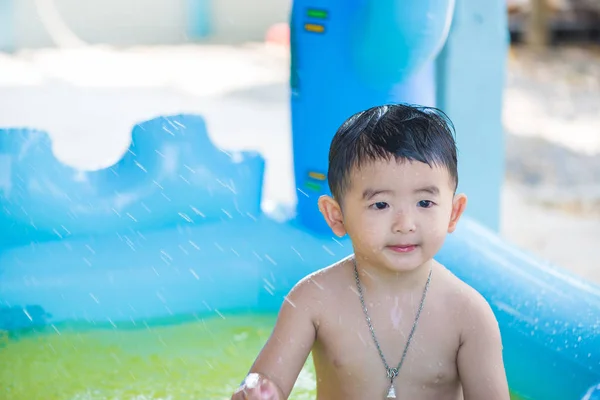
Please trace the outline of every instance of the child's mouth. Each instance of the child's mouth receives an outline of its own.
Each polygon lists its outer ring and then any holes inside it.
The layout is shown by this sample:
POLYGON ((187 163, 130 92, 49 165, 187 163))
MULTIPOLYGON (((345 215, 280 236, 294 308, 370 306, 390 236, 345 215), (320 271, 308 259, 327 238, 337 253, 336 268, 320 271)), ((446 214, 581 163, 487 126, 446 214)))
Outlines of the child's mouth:
POLYGON ((411 244, 409 245, 396 245, 388 246, 388 248, 395 252, 402 253, 406 253, 411 252, 416 249, 417 245, 411 244))

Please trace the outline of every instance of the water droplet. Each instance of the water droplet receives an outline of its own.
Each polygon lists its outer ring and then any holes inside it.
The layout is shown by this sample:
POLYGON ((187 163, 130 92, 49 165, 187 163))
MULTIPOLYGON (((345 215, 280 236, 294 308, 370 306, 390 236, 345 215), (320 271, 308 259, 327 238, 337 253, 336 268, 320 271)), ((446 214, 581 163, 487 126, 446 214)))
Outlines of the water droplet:
POLYGON ((263 278, 263 283, 264 281, 266 285, 272 289, 274 289, 274 285, 269 281, 265 278, 263 278))
POLYGON ((125 214, 135 222, 137 222, 136 218, 135 218, 129 213, 127 213, 125 214))
POLYGON ((205 215, 196 208, 195 207, 190 205, 191 208, 193 212, 202 217, 205 218, 205 215))
POLYGON ((233 218, 231 214, 227 211, 225 209, 221 209, 221 211, 231 219, 233 218))
POLYGON ((200 280, 200 279, 196 272, 191 268, 189 270, 192 275, 198 280, 200 280))
POLYGON ((186 214, 179 212, 178 215, 186 221, 190 223, 193 223, 193 220, 186 214))
POLYGON ((33 319, 29 313, 26 309, 23 309, 24 314, 25 314, 30 321, 33 321, 33 319))
POLYGON ((301 254, 292 246, 291 249, 298 255, 300 259, 304 261, 304 260, 301 254))
POLYGON ((265 290, 266 291, 271 295, 274 296, 274 294, 273 290, 266 285, 263 286, 263 287, 265 290))
POLYGON ((121 364, 121 362, 117 355, 112 352, 110 352, 111 358, 112 358, 119 364, 121 364))
POLYGON ((308 198, 309 196, 308 194, 299 188, 297 188, 298 191, 306 197, 308 198))
POLYGON ((322 248, 329 254, 333 256, 335 256, 335 255, 327 246, 323 245, 322 248))
POLYGON ((178 176, 183 180, 183 181, 189 185, 191 185, 191 184, 186 178, 181 175, 178 176))
POLYGON ((344 246, 337 238, 333 237, 332 236, 332 240, 338 244, 339 246, 344 247, 344 246))
POLYGON ((163 250, 160 251, 161 255, 160 256, 163 261, 168 265, 170 265, 173 260, 171 256, 163 250))
POLYGON ((265 256, 265 260, 266 259, 274 265, 278 265, 277 264, 268 254, 265 254, 264 258, 265 256))
POLYGON ((164 297, 158 292, 155 293, 156 295, 162 303, 166 303, 166 301, 164 297))
POLYGON ((287 302, 292 306, 295 308, 297 306, 286 296, 285 295, 284 300, 287 302))
POLYGON ((147 173, 147 170, 143 167, 144 166, 137 161, 134 161, 134 164, 138 167, 144 172, 147 173))
POLYGON ((320 289, 323 290, 324 290, 324 287, 317 282, 316 280, 312 279, 311 282, 320 289))

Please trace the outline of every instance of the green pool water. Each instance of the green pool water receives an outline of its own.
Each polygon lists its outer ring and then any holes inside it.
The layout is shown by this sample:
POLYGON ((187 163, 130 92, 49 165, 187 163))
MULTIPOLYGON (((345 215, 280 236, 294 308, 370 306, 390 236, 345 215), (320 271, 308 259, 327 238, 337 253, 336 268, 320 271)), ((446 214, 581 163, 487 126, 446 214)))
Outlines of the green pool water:
MULTIPOLYGON (((275 321, 275 315, 252 315, 201 318, 190 316, 124 325, 61 324, 36 331, 13 333, 0 332, 0 399, 20 400, 180 400, 229 399, 267 339, 275 321)), ((310 358, 299 377, 291 398, 301 400, 315 398, 315 379, 310 358)))

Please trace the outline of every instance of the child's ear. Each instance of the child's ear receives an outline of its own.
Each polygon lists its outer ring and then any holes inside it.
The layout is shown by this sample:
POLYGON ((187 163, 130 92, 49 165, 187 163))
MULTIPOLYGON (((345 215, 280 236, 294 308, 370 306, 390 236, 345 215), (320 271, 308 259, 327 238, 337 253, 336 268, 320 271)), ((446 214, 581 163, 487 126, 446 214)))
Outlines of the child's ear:
POLYGON ((454 196, 451 216, 448 228, 448 232, 451 233, 455 231, 457 223, 464 211, 466 207, 467 203, 467 199, 466 195, 461 193, 454 196))
POLYGON ((346 233, 345 227, 344 226, 342 213, 341 208, 339 204, 336 200, 329 196, 324 195, 319 198, 318 202, 318 206, 320 211, 323 215, 327 223, 332 230, 334 234, 339 237, 343 237, 346 233))

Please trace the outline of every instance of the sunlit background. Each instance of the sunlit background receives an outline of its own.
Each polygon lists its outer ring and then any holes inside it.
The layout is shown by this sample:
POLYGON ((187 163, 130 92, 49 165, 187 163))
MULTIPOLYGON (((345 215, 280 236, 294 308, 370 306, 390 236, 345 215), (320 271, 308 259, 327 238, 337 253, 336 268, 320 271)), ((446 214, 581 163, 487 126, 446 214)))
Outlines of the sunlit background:
MULTIPOLYGON (((159 116, 189 113, 205 116, 210 137, 220 148, 257 150, 267 159, 262 207, 269 212, 279 207, 293 208, 298 194, 293 178, 289 97, 290 57, 288 22, 291 0, 0 0, 0 127, 30 127, 49 132, 56 157, 68 165, 89 171, 113 166, 128 149, 133 125, 159 116)), ((600 284, 600 1, 588 0, 507 0, 511 45, 506 64, 507 75, 502 114, 505 137, 506 174, 502 191, 500 235, 507 241, 589 281, 600 284)), ((265 322, 238 320, 225 327, 219 322, 188 324, 177 333, 167 325, 153 329, 159 333, 151 338, 105 337, 93 332, 83 339, 76 327, 65 327, 70 333, 43 339, 28 336, 13 343, 0 325, 0 399, 30 400, 223 398, 245 372, 269 331, 270 315, 265 322), (209 393, 194 382, 193 372, 204 375, 207 364, 211 373, 202 379, 220 381, 224 387, 209 393), (238 342, 216 354, 202 353, 202 348, 215 348, 215 336, 230 335, 238 342), (138 345, 145 340, 163 348, 146 360, 144 350, 132 355, 122 349, 138 345), (221 365, 225 357, 238 357, 241 362, 231 366, 221 365), (93 359, 98 368, 80 368, 85 358, 93 359), (196 360, 180 349, 197 346, 196 360), (171 387, 157 388, 156 382, 171 382, 171 387), (129 364, 127 375, 116 366, 129 364), (249 333, 241 327, 259 326, 249 333)), ((309 398, 314 382, 309 367, 299 383, 298 398, 309 398)))
MULTIPOLYGON (((135 123, 164 114, 195 112, 205 115, 210 126, 209 133, 219 145, 257 149, 268 158, 265 198, 278 202, 294 202, 295 190, 291 177, 288 98, 289 62, 285 28, 276 24, 287 22, 290 1, 264 0, 250 3, 233 0, 221 0, 209 6, 209 34, 192 37, 185 24, 189 17, 185 1, 160 0, 96 1, 42 0, 2 1, 1 5, 0 78, 0 125, 14 127, 28 126, 46 130, 52 135, 57 156, 69 164, 84 168, 108 167, 119 159, 129 143, 131 128, 135 123), (257 123, 239 123, 248 117, 257 123)), ((547 46, 537 49, 526 45, 530 1, 509 0, 511 36, 515 42, 507 62, 507 76, 503 113, 507 139, 507 171, 502 210, 502 233, 507 239, 599 283, 600 239, 600 97, 599 4, 592 0, 549 0, 547 46)))

